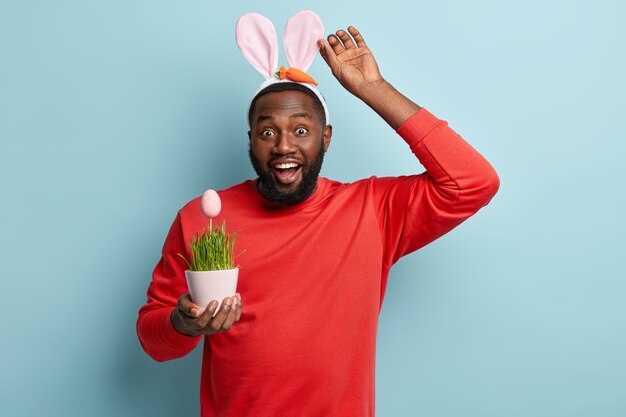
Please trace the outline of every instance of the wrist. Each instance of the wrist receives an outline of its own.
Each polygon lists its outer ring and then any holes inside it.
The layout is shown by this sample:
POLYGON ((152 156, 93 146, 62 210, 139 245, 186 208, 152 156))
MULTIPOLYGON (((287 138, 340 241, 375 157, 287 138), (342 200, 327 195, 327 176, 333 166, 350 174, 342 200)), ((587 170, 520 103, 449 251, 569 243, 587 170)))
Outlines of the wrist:
POLYGON ((396 130, 411 116, 421 108, 393 87, 393 85, 382 79, 371 84, 363 91, 363 95, 359 97, 371 108, 378 114, 395 130, 396 130))
POLYGON ((184 324, 180 315, 180 311, 176 308, 174 309, 173 309, 170 315, 170 321, 175 331, 185 336, 191 337, 195 337, 195 335, 189 334, 188 335, 186 327, 184 324))
POLYGON ((355 94, 356 97, 360 99, 371 107, 381 95, 385 95, 392 91, 395 91, 394 87, 383 78, 381 78, 374 81, 368 82, 363 85, 355 94))

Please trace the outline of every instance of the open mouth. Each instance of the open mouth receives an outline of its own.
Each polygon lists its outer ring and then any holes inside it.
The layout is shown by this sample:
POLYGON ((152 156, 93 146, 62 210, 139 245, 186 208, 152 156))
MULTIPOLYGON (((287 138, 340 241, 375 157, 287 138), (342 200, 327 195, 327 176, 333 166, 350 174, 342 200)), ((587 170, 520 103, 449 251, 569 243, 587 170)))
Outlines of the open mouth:
POLYGON ((296 162, 287 162, 285 163, 276 163, 271 166, 271 170, 275 178, 280 184, 285 185, 289 185, 295 183, 301 177, 302 169, 302 165, 296 162))

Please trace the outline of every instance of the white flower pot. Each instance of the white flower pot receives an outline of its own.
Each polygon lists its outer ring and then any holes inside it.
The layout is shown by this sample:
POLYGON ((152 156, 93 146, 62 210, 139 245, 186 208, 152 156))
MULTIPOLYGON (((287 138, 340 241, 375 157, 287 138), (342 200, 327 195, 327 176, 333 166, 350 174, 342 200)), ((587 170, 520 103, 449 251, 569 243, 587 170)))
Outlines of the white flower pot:
POLYGON ((186 270, 185 273, 188 287, 192 302, 200 307, 203 311, 213 299, 218 301, 218 307, 215 312, 216 314, 219 309, 224 298, 236 295, 236 291, 238 276, 238 268, 233 269, 212 271, 194 271, 186 270))

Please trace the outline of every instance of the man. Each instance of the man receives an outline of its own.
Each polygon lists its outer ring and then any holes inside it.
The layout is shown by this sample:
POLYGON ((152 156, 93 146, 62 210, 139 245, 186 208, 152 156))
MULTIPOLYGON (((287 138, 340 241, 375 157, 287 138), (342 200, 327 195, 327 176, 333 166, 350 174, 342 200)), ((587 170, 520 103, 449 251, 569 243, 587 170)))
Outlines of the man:
POLYGON ((188 254, 188 241, 206 225, 196 198, 180 210, 168 235, 148 293, 148 303, 141 308, 137 325, 142 347, 159 362, 183 356, 204 339, 201 386, 202 416, 374 416, 374 376, 377 321, 391 266, 402 256, 414 251, 451 230, 489 202, 499 187, 498 176, 486 160, 443 122, 402 95, 381 76, 376 61, 356 28, 350 27, 319 41, 320 53, 341 85, 371 107, 406 141, 427 171, 418 175, 390 178, 369 178, 348 185, 318 177, 324 154, 331 143, 332 127, 326 123, 324 109, 318 97, 295 83, 276 84, 259 93, 250 105, 250 158, 259 177, 219 192, 228 229, 239 232, 237 250, 247 250, 237 261, 241 265, 237 296, 226 298, 220 311, 212 318, 218 302, 214 300, 204 312, 190 301, 184 277, 185 262, 176 254, 188 254))

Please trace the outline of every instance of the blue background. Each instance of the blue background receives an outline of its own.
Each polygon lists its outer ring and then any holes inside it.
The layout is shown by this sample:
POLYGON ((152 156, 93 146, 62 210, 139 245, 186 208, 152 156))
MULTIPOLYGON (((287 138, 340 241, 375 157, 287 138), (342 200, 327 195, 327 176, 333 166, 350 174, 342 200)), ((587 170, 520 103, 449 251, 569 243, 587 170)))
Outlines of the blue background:
MULTIPOLYGON (((261 79, 242 57, 233 39, 236 17, 251 10, 268 15, 280 33, 287 18, 301 9, 312 8, 322 17, 328 33, 351 24, 360 29, 379 62, 383 75, 407 96, 445 120, 492 163, 501 177, 501 190, 487 207, 447 236, 400 261, 393 270, 380 321, 377 358, 377 416, 626 416, 625 164, 626 9, 619 1, 453 1, 315 2, 105 1, 1 1, 0 12, 0 249, 2 292, 0 363, 0 414, 4 416, 165 416, 198 414, 200 349, 181 360, 158 364, 142 352, 135 334, 135 321, 167 230, 179 207, 208 188, 220 189, 253 176, 247 155, 245 107, 261 79)), ((321 174, 344 182, 375 175, 399 175, 422 171, 405 144, 372 111, 340 87, 319 58, 309 72, 317 78, 331 109, 335 135, 321 174)))

